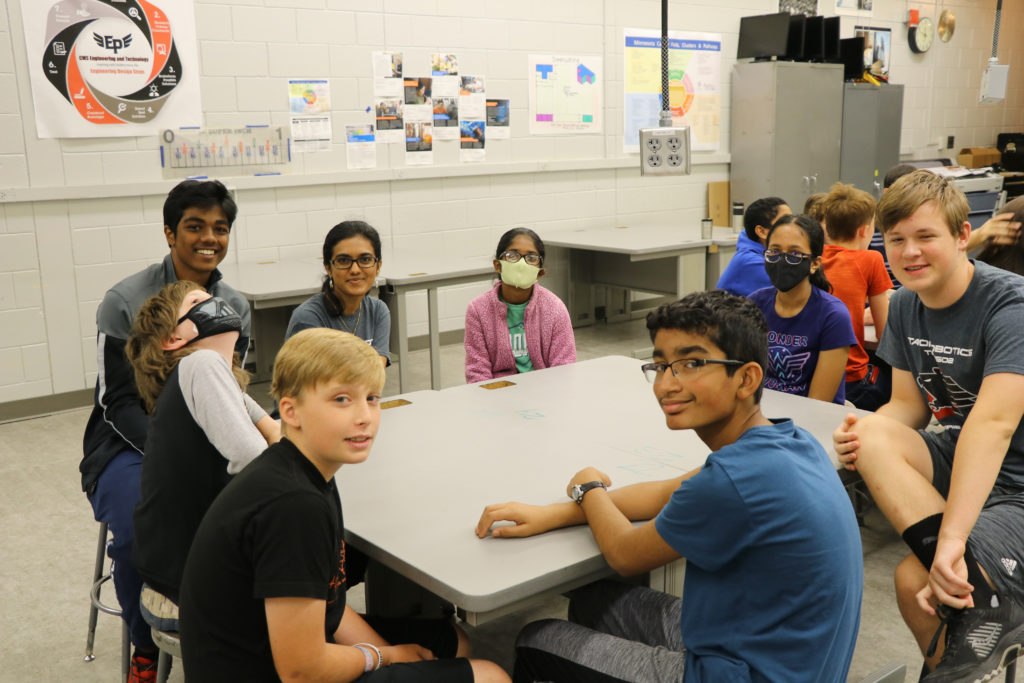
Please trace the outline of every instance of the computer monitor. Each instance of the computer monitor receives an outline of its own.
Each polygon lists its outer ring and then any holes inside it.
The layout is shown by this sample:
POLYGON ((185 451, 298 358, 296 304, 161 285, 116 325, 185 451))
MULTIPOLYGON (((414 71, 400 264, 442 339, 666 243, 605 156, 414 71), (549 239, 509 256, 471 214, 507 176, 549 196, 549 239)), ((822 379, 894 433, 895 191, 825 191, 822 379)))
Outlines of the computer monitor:
POLYGON ((787 59, 800 61, 804 59, 806 17, 800 13, 795 15, 790 15, 786 54, 785 55, 787 59))
POLYGON ((844 66, 844 80, 848 80, 861 77, 864 72, 863 58, 864 50, 864 39, 861 37, 842 39, 840 42, 840 47, 841 61, 844 66))
POLYGON ((839 63, 842 59, 840 48, 840 16, 824 17, 823 30, 823 61, 839 63))
POLYGON ((774 57, 784 57, 787 53, 790 24, 790 15, 784 12, 775 14, 741 17, 737 54, 737 59, 744 59, 748 58, 763 59, 774 57))
POLYGON ((804 32, 804 42, 803 59, 807 61, 824 61, 824 17, 819 16, 807 17, 804 32))

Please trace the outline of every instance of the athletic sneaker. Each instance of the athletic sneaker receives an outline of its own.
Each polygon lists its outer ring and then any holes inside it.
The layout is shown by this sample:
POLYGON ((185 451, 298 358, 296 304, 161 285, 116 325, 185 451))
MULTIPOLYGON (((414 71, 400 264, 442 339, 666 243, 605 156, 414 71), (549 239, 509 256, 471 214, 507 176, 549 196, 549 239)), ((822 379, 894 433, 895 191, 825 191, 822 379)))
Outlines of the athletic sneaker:
POLYGON ((157 675, 157 663, 155 659, 151 659, 138 654, 134 654, 131 659, 128 679, 128 683, 155 683, 157 675))
POLYGON ((939 613, 942 621, 929 649, 929 656, 933 653, 940 633, 946 626, 945 651, 936 669, 922 680, 928 683, 955 683, 982 682, 992 680, 1004 671, 1007 665, 1021 655, 1021 648, 1024 641, 1024 609, 1008 596, 1001 601, 993 595, 991 607, 978 607, 960 610, 954 610, 940 606, 939 613))

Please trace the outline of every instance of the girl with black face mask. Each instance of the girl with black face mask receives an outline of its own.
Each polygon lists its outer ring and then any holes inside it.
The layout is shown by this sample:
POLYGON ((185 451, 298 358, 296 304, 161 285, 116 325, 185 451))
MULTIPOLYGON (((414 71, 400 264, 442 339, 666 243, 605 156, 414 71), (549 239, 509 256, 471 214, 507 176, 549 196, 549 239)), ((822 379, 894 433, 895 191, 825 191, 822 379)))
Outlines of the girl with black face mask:
POLYGON ((831 288, 821 267, 824 244, 824 233, 817 220, 802 214, 782 216, 769 230, 766 243, 765 268, 773 287, 759 290, 749 295, 765 315, 769 329, 769 366, 766 373, 766 388, 842 404, 845 400, 845 369, 850 346, 856 342, 849 313, 842 301, 830 294, 831 288))

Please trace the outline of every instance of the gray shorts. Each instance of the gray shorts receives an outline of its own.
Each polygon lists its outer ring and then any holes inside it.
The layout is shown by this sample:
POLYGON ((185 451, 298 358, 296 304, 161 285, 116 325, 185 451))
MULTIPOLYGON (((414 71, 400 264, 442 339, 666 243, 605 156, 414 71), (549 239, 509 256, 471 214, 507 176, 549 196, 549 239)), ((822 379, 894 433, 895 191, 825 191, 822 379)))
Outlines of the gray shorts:
MULTIPOLYGON (((1007 592, 1018 600, 1024 600, 1024 491, 1011 489, 997 482, 989 496, 968 539, 968 544, 975 557, 988 574, 1000 592, 1007 592)), ((936 433, 918 430, 929 450, 933 469, 933 485, 944 498, 948 498, 956 440, 943 433, 936 433)))
POLYGON ((679 683, 683 680, 686 656, 680 633, 681 599, 648 588, 606 579, 573 591, 570 595, 569 621, 545 620, 529 624, 519 634, 516 645, 517 655, 514 680, 555 681, 562 683, 679 683))

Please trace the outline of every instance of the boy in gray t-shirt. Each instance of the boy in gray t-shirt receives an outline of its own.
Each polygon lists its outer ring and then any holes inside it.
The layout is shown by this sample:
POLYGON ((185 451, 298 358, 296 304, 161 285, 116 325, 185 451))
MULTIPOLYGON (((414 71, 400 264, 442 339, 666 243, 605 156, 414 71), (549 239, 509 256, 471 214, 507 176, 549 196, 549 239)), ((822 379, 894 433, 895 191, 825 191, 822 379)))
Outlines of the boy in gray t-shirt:
POLYGON ((924 653, 926 681, 986 680, 1002 670, 1024 640, 1024 462, 1024 352, 1018 343, 1024 312, 1024 278, 971 261, 965 253, 970 231, 966 198, 954 185, 927 171, 918 171, 899 179, 881 199, 876 212, 893 272, 905 287, 894 295, 878 354, 893 366, 893 397, 874 414, 861 419, 849 414, 834 434, 835 451, 846 468, 859 470, 878 505, 913 552, 896 569, 895 580, 900 611, 924 653), (940 433, 923 430, 933 416, 945 429, 940 433), (945 627, 944 643, 937 637, 945 627))

